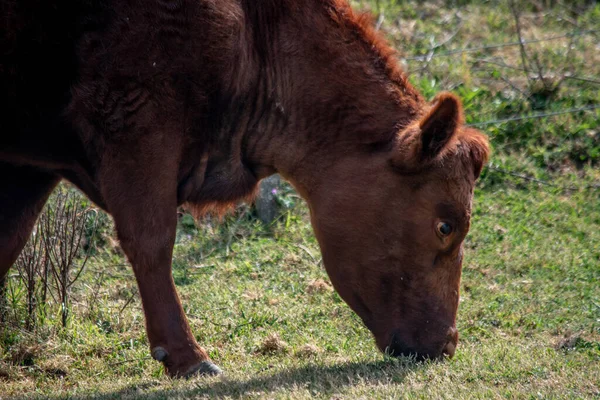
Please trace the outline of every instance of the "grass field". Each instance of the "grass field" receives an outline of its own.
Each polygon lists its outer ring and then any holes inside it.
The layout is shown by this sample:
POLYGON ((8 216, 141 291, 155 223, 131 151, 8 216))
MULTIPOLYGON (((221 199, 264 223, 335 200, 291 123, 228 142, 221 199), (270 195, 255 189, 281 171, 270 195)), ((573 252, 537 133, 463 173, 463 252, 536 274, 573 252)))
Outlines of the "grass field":
POLYGON ((356 7, 372 9, 377 23, 399 50, 413 83, 428 97, 441 90, 452 90, 463 98, 468 121, 489 134, 495 152, 477 187, 471 233, 467 238, 458 322, 461 338, 456 356, 449 361, 417 363, 408 358, 390 359, 379 353, 368 331, 330 287, 309 222, 307 208, 286 185, 279 190, 283 217, 265 228, 244 205, 222 222, 208 219, 197 227, 188 215, 181 219, 172 270, 195 336, 227 374, 223 377, 174 381, 165 377, 161 365, 149 358, 141 307, 133 274, 113 239, 109 219, 103 216, 97 250, 73 288, 68 330, 60 327, 59 307, 49 301, 33 332, 24 329, 25 310, 23 288, 14 269, 10 274, 7 323, 0 328, 0 398, 205 398, 323 398, 327 399, 424 398, 600 398, 600 108, 600 59, 600 5, 591 2, 517 1, 518 27, 524 41, 553 38, 524 44, 524 55, 518 43, 515 15, 506 1, 427 1, 354 1, 356 7), (505 122, 501 120, 525 116, 529 118, 505 122))

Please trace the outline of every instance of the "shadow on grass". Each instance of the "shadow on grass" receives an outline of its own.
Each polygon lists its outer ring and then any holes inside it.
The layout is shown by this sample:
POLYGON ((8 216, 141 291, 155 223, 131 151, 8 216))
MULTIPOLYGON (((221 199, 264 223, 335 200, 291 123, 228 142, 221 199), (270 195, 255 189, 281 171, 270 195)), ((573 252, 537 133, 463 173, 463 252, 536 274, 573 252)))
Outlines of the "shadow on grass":
POLYGON ((270 374, 266 373, 246 379, 236 380, 234 376, 226 376, 218 380, 197 378, 188 382, 183 388, 169 389, 154 389, 143 383, 133 385, 111 393, 68 396, 69 399, 96 399, 100 400, 117 399, 165 399, 198 397, 221 398, 244 398, 250 395, 261 396, 284 391, 307 391, 313 396, 326 396, 338 393, 342 387, 354 385, 360 383, 372 385, 383 384, 397 384, 403 382, 406 376, 412 372, 429 367, 429 363, 416 363, 406 360, 402 361, 388 359, 376 362, 364 363, 357 362, 333 365, 325 365, 311 364, 270 374))

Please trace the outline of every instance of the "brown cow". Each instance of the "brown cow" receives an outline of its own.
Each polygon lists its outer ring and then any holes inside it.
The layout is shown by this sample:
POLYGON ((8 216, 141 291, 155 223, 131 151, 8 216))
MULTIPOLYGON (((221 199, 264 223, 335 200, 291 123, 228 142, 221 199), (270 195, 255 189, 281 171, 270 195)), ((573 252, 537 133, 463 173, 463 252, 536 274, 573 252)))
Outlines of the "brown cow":
POLYGON ((430 104, 408 83, 391 50, 370 26, 369 18, 354 14, 343 0, 53 0, 2 0, 0 67, 2 111, 0 138, 0 277, 4 276, 20 252, 47 197, 61 179, 69 180, 114 218, 118 236, 135 272, 145 312, 148 337, 154 358, 164 363, 170 376, 220 372, 193 338, 170 275, 178 205, 187 204, 198 212, 214 207, 221 208, 251 196, 260 179, 277 172, 287 178, 307 201, 328 274, 338 292, 373 333, 380 349, 395 355, 406 354, 435 358, 454 353, 458 336, 455 325, 464 238, 469 228, 473 186, 489 153, 485 136, 463 125, 459 100, 451 94, 441 94, 430 104))

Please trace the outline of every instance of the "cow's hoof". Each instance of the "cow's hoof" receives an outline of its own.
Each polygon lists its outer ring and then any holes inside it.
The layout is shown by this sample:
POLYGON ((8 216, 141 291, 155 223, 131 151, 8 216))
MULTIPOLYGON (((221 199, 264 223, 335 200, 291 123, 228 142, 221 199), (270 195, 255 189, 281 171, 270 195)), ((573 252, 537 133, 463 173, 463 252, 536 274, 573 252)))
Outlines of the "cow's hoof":
MULTIPOLYGON (((189 378, 195 376, 214 376, 222 374, 222 370, 211 361, 209 360, 205 360, 198 363, 187 369, 183 369, 181 365, 172 364, 169 359, 170 357, 165 348, 159 346, 152 348, 151 352, 152 358, 164 364, 168 375, 174 378, 189 378)), ((204 352, 204 358, 208 357, 204 352)))
POLYGON ((191 368, 182 376, 189 378, 195 376, 214 376, 222 374, 223 372, 219 367, 212 362, 208 360, 206 360, 191 368))
POLYGON ((156 361, 163 362, 165 361, 167 356, 168 356, 168 352, 162 347, 159 346, 152 349, 151 354, 152 358, 156 360, 156 361))

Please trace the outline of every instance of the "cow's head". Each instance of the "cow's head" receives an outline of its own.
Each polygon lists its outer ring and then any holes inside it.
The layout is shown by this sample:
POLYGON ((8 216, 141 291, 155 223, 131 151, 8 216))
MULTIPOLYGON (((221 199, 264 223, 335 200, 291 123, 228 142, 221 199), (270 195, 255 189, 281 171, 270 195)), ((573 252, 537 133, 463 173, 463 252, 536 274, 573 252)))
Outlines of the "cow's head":
POLYGON ((451 94, 441 94, 417 120, 397 134, 390 145, 376 151, 350 152, 336 156, 336 162, 322 172, 321 183, 308 195, 313 225, 321 248, 326 269, 336 290, 371 330, 380 349, 394 355, 415 355, 419 358, 436 358, 446 354, 452 357, 458 340, 455 321, 459 297, 463 241, 469 229, 474 185, 488 156, 487 138, 476 130, 463 126, 460 102, 451 94))

